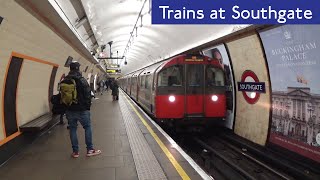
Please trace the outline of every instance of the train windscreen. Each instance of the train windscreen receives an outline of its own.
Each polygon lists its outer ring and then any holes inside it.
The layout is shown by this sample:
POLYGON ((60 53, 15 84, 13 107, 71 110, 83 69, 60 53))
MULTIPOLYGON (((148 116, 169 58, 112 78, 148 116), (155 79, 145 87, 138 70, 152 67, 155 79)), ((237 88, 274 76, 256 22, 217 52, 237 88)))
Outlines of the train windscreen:
POLYGON ((204 66, 201 64, 191 64, 193 65, 188 65, 187 73, 188 85, 190 87, 198 87, 202 86, 203 82, 203 74, 204 66))
POLYGON ((210 66, 208 66, 206 70, 206 85, 207 87, 214 86, 224 86, 225 84, 224 76, 224 72, 220 69, 210 66))
POLYGON ((158 80, 158 85, 159 87, 170 86, 182 86, 183 82, 182 83, 183 70, 182 66, 178 65, 180 66, 173 66, 165 69, 159 73, 158 80))

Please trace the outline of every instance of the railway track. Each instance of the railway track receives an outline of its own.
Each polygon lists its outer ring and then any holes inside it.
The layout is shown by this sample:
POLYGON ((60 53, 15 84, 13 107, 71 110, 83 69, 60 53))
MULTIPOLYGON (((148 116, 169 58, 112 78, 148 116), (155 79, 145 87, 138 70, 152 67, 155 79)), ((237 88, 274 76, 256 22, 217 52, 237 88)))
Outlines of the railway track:
POLYGON ((298 158, 294 156, 290 153, 286 151, 278 151, 272 148, 263 148, 258 146, 251 143, 246 142, 243 138, 237 137, 229 133, 223 133, 225 134, 220 134, 224 140, 229 142, 235 145, 248 149, 255 157, 259 157, 262 161, 283 170, 287 174, 289 174, 297 179, 302 179, 306 180, 308 179, 312 180, 316 179, 320 179, 320 169, 318 164, 307 159, 298 158))
POLYGON ((294 179, 294 178, 261 162, 249 154, 247 153, 245 149, 241 149, 233 145, 222 139, 217 137, 212 137, 209 141, 205 142, 204 140, 198 138, 194 138, 195 143, 196 143, 204 149, 201 155, 204 160, 206 169, 213 172, 213 176, 217 179, 242 179, 257 180, 255 179, 263 180, 267 180, 286 179, 284 180, 294 179))

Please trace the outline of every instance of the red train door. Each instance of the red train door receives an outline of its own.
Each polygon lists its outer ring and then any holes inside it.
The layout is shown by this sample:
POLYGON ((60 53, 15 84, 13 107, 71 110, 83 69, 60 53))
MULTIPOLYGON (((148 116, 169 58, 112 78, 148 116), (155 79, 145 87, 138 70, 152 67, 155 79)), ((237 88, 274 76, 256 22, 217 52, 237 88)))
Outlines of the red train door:
POLYGON ((202 64, 187 64, 186 67, 186 105, 186 109, 185 107, 187 117, 204 117, 204 65, 202 64))

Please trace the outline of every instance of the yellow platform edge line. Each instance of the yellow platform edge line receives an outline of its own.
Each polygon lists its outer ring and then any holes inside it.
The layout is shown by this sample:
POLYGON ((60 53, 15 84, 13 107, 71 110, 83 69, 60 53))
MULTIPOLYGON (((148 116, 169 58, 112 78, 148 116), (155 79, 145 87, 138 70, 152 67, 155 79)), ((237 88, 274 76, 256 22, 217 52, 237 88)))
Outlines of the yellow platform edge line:
POLYGON ((132 104, 128 99, 126 95, 124 95, 125 98, 129 104, 135 112, 145 126, 156 141, 169 160, 175 168, 176 170, 183 180, 190 180, 190 178, 181 166, 176 160, 169 150, 168 149, 148 124, 146 121, 132 104))

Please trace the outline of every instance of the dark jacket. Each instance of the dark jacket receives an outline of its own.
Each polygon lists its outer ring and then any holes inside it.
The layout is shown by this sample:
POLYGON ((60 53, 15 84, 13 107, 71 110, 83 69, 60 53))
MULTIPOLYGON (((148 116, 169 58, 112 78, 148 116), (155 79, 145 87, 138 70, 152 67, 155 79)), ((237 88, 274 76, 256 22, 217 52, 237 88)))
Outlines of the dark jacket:
POLYGON ((68 110, 73 111, 81 111, 90 110, 91 104, 91 89, 87 81, 84 77, 82 77, 81 73, 77 71, 70 71, 66 78, 70 78, 74 79, 76 83, 77 95, 78 103, 76 104, 73 103, 72 105, 68 107, 68 110))
POLYGON ((119 87, 117 82, 115 81, 111 83, 113 84, 111 86, 112 94, 113 96, 117 96, 119 93, 118 87, 119 89, 119 87))

